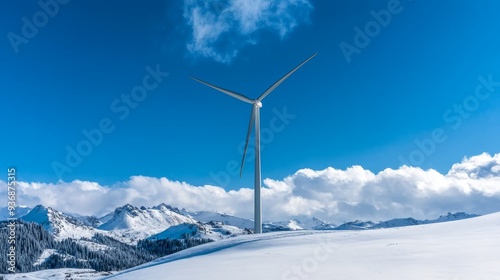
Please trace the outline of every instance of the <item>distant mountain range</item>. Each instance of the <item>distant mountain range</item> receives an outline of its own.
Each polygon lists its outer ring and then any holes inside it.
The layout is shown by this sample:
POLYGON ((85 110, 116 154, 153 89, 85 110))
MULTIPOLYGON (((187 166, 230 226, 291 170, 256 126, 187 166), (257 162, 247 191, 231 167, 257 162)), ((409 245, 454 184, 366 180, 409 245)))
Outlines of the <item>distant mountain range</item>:
MULTIPOLYGON (((111 237, 128 244, 135 244, 140 240, 146 239, 154 236, 158 239, 162 236, 174 239, 180 228, 192 230, 185 230, 189 235, 218 240, 229 236, 250 233, 254 224, 253 220, 233 216, 223 213, 211 211, 189 211, 163 204, 148 208, 143 206, 139 207, 127 204, 100 218, 93 216, 86 216, 64 213, 43 205, 39 205, 32 208, 25 206, 17 209, 17 217, 22 221, 35 223, 41 225, 58 240, 69 238, 77 240, 83 238, 90 238, 98 233, 111 237)), ((360 230, 398 227, 451 221, 475 217, 479 215, 460 212, 441 216, 433 220, 417 220, 413 218, 399 218, 378 222, 356 220, 338 225, 316 218, 290 220, 264 223, 264 231, 321 230, 360 230)), ((0 209, 0 221, 7 220, 8 212, 6 207, 0 209)))
MULTIPOLYGON (((64 267, 61 262, 75 268, 92 268, 98 270, 120 270, 194 245, 252 233, 253 221, 218 212, 208 211, 193 212, 163 204, 147 208, 127 204, 102 217, 88 216, 64 213, 42 205, 18 208, 17 216, 24 226, 20 238, 28 243, 40 235, 45 236, 43 243, 35 244, 36 250, 32 251, 33 255, 26 255, 24 261, 28 267, 22 271, 33 271, 41 269, 64 267), (85 260, 86 256, 93 256, 99 254, 100 261, 92 263, 85 260), (115 262, 113 255, 126 255, 127 261, 115 262)), ((412 218, 394 219, 380 222, 362 221, 358 220, 337 225, 317 218, 299 219, 265 223, 263 227, 264 231, 328 230, 362 230, 408 226, 443 222, 471 218, 479 215, 460 212, 445 215, 433 220, 417 220, 412 218)), ((7 219, 8 212, 6 208, 0 208, 0 221, 7 219)), ((1 230, 7 223, 0 223, 1 230)), ((4 261, 1 256, 0 263, 4 261)))

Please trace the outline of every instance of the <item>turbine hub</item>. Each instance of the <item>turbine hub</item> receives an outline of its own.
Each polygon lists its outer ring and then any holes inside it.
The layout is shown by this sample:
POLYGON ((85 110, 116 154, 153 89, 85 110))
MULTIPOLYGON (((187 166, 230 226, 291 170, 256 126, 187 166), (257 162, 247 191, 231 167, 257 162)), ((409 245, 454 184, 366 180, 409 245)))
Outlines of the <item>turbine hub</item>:
POLYGON ((259 101, 257 101, 254 103, 257 107, 262 108, 262 103, 259 101))

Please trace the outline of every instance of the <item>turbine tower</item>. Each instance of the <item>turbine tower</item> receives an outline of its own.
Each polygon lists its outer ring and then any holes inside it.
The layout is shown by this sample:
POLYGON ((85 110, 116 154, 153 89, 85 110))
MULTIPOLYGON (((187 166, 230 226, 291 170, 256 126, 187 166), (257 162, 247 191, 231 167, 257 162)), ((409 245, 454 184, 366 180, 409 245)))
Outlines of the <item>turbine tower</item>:
POLYGON ((240 176, 241 178, 246 153, 253 125, 255 122, 255 164, 254 187, 254 211, 255 233, 262 233, 262 217, 261 194, 261 170, 260 147, 260 109, 262 106, 262 100, 281 84, 285 80, 297 70, 318 54, 315 53, 290 71, 267 89, 256 99, 251 99, 239 93, 222 88, 203 81, 193 77, 190 78, 205 85, 238 99, 244 102, 252 104, 251 114, 246 139, 245 146, 240 169, 240 176))

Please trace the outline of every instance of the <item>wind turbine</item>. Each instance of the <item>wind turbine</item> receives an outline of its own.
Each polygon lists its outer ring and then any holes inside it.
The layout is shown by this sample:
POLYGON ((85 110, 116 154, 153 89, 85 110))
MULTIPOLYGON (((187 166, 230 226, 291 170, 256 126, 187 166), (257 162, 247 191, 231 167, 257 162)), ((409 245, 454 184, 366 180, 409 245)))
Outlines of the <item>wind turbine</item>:
POLYGON ((262 100, 268 95, 297 70, 318 54, 315 53, 290 71, 267 89, 256 99, 251 99, 242 94, 219 87, 190 76, 194 80, 203 84, 240 100, 244 102, 252 104, 252 108, 251 113, 242 160, 240 171, 240 176, 241 178, 246 153, 253 125, 255 122, 255 164, 254 187, 254 211, 255 233, 262 233, 262 219, 261 196, 261 170, 260 147, 260 109, 262 106, 262 100))

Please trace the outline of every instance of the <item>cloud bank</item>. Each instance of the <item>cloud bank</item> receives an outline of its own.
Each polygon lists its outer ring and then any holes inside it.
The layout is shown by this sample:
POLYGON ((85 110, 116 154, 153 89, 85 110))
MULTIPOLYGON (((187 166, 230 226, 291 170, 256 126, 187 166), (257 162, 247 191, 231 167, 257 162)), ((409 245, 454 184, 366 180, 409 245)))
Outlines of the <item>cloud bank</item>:
MULTIPOLYGON (((454 164, 447 174, 441 174, 433 169, 425 170, 415 167, 403 166, 397 169, 386 169, 376 174, 359 166, 353 166, 344 170, 329 168, 322 170, 302 169, 282 180, 265 179, 262 192, 264 219, 273 221, 305 216, 322 218, 336 223, 358 219, 377 221, 397 217, 432 218, 448 212, 462 211, 479 214, 483 214, 500 211, 500 154, 493 155, 483 154, 463 159, 461 163, 454 164)), ((247 218, 253 218, 253 190, 246 188, 228 191, 214 185, 194 186, 184 182, 173 181, 165 178, 134 176, 127 181, 118 183, 112 186, 102 186, 97 183, 84 181, 60 182, 55 184, 18 182, 18 203, 31 206, 42 204, 66 212, 101 216, 127 203, 138 206, 152 206, 164 203, 191 210, 216 210, 247 218)), ((0 196, 6 199, 6 182, 0 181, 0 196)))
POLYGON ((183 15, 191 34, 186 49, 193 55, 211 58, 219 62, 228 63, 237 55, 239 50, 244 46, 257 43, 257 32, 265 29, 277 34, 282 38, 291 32, 297 25, 308 21, 309 15, 313 8, 309 0, 213 0, 209 1, 199 0, 185 0, 183 15))

